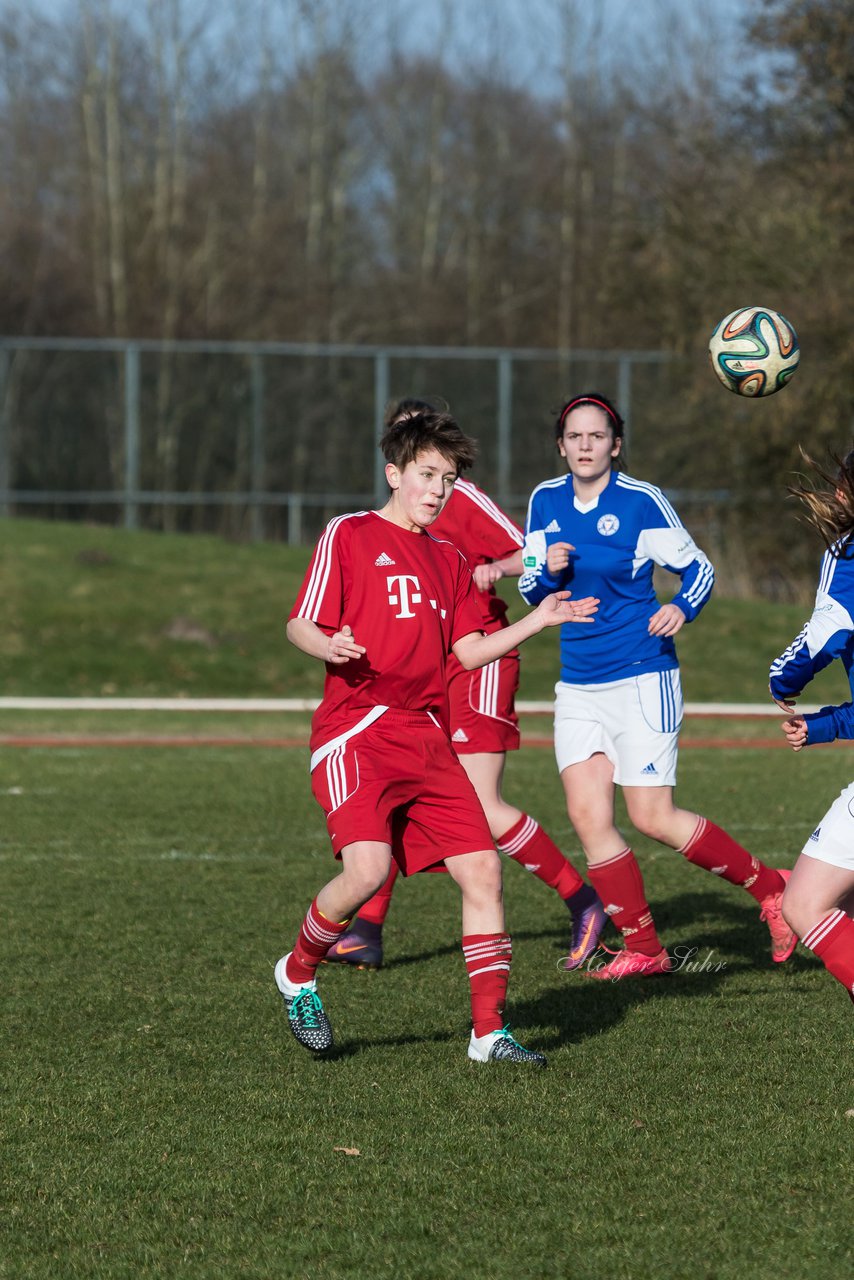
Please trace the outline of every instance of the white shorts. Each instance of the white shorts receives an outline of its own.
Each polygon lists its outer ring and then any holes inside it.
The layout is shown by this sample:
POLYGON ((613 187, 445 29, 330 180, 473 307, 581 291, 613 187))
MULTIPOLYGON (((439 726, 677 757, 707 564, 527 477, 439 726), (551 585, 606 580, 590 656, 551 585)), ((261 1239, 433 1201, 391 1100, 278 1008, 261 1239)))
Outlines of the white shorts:
POLYGON ((679 732, 683 714, 683 700, 679 670, 671 669, 608 683, 582 686, 559 682, 555 688, 555 751, 559 773, 572 764, 581 763, 597 753, 604 753, 613 766, 615 783, 624 786, 675 786, 679 732))
POLYGON ((854 782, 845 788, 834 802, 803 847, 802 853, 810 857, 849 871, 854 871, 854 782))

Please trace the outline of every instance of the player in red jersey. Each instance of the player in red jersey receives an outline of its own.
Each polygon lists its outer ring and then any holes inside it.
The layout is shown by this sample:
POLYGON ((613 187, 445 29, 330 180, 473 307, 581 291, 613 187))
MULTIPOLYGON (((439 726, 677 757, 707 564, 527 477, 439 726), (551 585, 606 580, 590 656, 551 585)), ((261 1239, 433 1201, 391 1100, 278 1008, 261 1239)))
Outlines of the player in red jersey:
POLYGON ((502 1022, 512 946, 504 924, 500 864, 476 793, 450 746, 446 661, 452 650, 466 670, 487 665, 547 626, 588 621, 596 609, 596 600, 571 601, 565 592, 553 595, 512 626, 485 636, 469 570, 455 547, 427 532, 447 501, 460 471, 472 464, 474 446, 449 415, 422 413, 387 430, 382 441, 391 496, 383 510, 342 516, 330 522, 317 547, 287 625, 288 638, 304 652, 326 663, 325 694, 312 722, 312 791, 325 812, 333 851, 343 867, 310 904, 292 951, 278 961, 274 973, 296 1039, 307 1048, 320 1052, 333 1047, 332 1029, 316 991, 316 968, 359 908, 387 880, 392 856, 405 875, 443 865, 461 889, 463 948, 471 989, 472 1031, 467 1055, 475 1061, 516 1061, 545 1066, 544 1056, 518 1045, 502 1022))
MULTIPOLYGON (((467 671, 452 652, 448 660, 451 742, 480 799, 493 840, 500 850, 555 890, 571 912, 572 934, 565 968, 576 969, 595 949, 607 919, 601 900, 538 823, 502 797, 502 783, 507 751, 519 750, 520 738, 514 700, 519 686, 519 653, 516 649, 482 668, 467 671)), ((494 587, 504 576, 518 577, 522 571, 523 531, 485 493, 469 480, 457 479, 452 496, 431 526, 431 533, 448 539, 463 553, 474 578, 483 631, 490 635, 507 627, 507 605, 494 587)), ((382 932, 397 875, 395 862, 385 884, 361 909, 347 930, 328 952, 325 960, 343 962, 359 968, 379 968, 382 962, 382 932)), ((436 412, 437 406, 421 399, 405 398, 393 404, 386 413, 387 428, 420 412, 436 412)))

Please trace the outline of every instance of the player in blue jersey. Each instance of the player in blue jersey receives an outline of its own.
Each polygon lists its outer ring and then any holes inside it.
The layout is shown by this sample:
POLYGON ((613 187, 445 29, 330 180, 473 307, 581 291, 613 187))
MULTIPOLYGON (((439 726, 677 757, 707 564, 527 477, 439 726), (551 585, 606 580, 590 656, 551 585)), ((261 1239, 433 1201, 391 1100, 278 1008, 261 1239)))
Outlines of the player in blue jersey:
POLYGON ((622 787, 630 820, 641 833, 679 851, 690 861, 744 888, 755 898, 771 933, 773 959, 778 963, 790 957, 797 942, 780 909, 786 874, 764 865, 708 819, 674 805, 678 740, 684 706, 674 638, 684 624, 694 620, 710 596, 715 573, 659 488, 623 474, 619 467, 625 424, 610 399, 596 392, 573 397, 563 406, 554 426, 558 450, 569 473, 541 484, 530 496, 519 590, 529 605, 564 587, 600 598, 598 615, 582 636, 561 627, 561 671, 555 700, 555 749, 569 815, 588 860, 589 877, 626 944, 609 964, 587 970, 591 977, 615 979, 669 972, 671 965, 654 926, 637 860, 614 823, 615 786, 622 787), (652 588, 655 563, 680 576, 681 589, 669 603, 660 605, 652 588))
MULTIPOLYGON (((792 714, 795 700, 815 675, 837 657, 843 662, 854 697, 854 450, 838 463, 837 475, 829 475, 812 462, 813 469, 830 487, 828 492, 801 485, 790 490, 804 502, 808 519, 823 537, 828 549, 823 557, 813 615, 793 642, 771 666, 770 693, 788 716, 781 726, 794 750, 835 740, 854 738, 854 702, 824 707, 817 713, 792 714)), ((785 919, 854 999, 854 783, 843 790, 804 845, 782 900, 785 919)))

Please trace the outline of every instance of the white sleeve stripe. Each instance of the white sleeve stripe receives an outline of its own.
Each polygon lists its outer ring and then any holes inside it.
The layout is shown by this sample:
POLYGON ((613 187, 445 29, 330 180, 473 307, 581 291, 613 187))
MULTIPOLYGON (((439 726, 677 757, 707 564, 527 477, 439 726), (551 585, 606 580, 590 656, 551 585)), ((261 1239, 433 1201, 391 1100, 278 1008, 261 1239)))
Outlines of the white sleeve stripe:
POLYGON ((336 517, 327 527, 318 544, 318 552, 299 615, 313 621, 318 617, 319 603, 327 584, 331 565, 331 556, 335 533, 339 524, 343 517, 336 517))
POLYGON ((523 544, 523 538, 515 524, 505 514, 489 497, 470 482, 460 479, 455 484, 454 491, 462 494, 476 505, 500 527, 504 530, 520 548, 523 544))
POLYGON ((818 590, 830 594, 830 584, 834 575, 837 564, 837 558, 828 551, 824 554, 822 565, 818 590))
POLYGON ((770 668, 771 674, 779 674, 790 660, 795 657, 804 646, 807 638, 807 626, 805 625, 802 630, 792 643, 790 644, 779 658, 775 659, 770 668))
POLYGON ((700 573, 691 587, 685 594, 685 598, 693 605, 699 605, 711 592, 714 582, 714 572, 711 563, 707 561, 702 565, 700 573))
POLYGON ((327 585, 331 568, 335 536, 342 521, 366 513, 360 512, 336 517, 328 525, 318 544, 318 553, 302 605, 297 615, 315 622, 319 614, 321 601, 327 585))
POLYGON ((525 529, 526 533, 530 530, 531 515, 534 501, 541 491, 554 488, 566 487, 567 481, 571 479, 569 475, 565 475, 542 482, 533 490, 529 499, 526 517, 525 529))
POLYGON ((658 487, 618 473, 616 482, 618 486, 629 489, 635 492, 643 493, 656 503, 669 525, 676 527, 681 527, 682 523, 675 511, 658 487))

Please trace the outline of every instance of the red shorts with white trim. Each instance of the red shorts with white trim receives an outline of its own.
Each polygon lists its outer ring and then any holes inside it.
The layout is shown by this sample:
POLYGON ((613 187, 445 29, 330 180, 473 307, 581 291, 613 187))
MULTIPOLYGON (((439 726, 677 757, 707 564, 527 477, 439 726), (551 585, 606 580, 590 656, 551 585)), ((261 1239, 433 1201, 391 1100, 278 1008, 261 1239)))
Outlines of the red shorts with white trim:
POLYGON ((519 686, 519 656, 514 652, 477 670, 466 671, 452 654, 448 667, 451 735, 454 749, 458 755, 503 752, 519 749, 520 737, 514 700, 519 686))
POLYGON ((429 869, 443 870, 444 858, 493 848, 493 842, 477 795, 441 728, 428 713, 388 710, 362 731, 342 741, 318 762, 312 773, 312 792, 324 811, 335 857, 340 857, 341 850, 354 842, 373 841, 389 844, 400 869, 406 875, 429 869))

